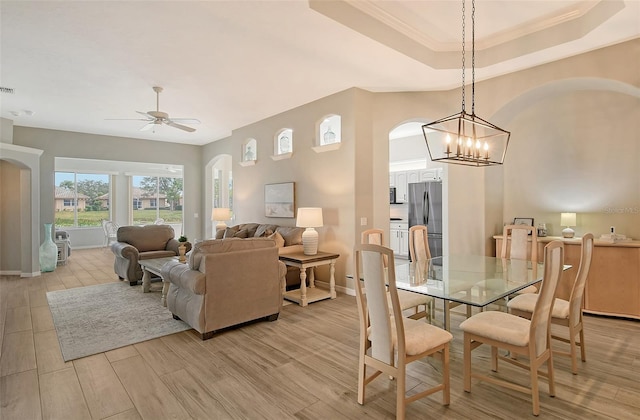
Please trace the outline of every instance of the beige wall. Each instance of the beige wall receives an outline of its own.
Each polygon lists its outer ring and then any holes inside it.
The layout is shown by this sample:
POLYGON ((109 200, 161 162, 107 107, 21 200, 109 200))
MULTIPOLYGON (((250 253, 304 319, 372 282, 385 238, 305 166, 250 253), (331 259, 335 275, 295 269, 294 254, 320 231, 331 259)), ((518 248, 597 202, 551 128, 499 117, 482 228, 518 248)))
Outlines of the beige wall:
MULTIPOLYGON (((513 132, 505 166, 484 169, 452 165, 444 166, 444 183, 446 190, 448 236, 445 246, 449 253, 461 254, 478 253, 494 255, 493 236, 515 217, 529 217, 548 224, 552 234, 560 234, 557 226, 560 211, 578 212, 578 234, 591 230, 598 236, 614 224, 620 233, 640 239, 640 195, 637 170, 640 166, 638 114, 639 60, 628 59, 638 56, 639 39, 630 42, 476 84, 476 109, 477 115, 513 132), (631 213, 609 214, 605 208, 629 208, 631 213), (619 143, 614 154, 607 145, 612 134, 619 143), (597 205, 586 205, 585 197, 599 197, 597 205), (582 150, 571 155, 573 163, 568 165, 566 159, 567 150, 582 150), (603 185, 615 186, 603 194, 603 185)), ((404 122, 434 120, 460 111, 460 91, 433 92, 372 93, 351 89, 235 131, 230 138, 205 146, 204 163, 221 153, 232 154, 237 222, 267 222, 262 213, 264 183, 296 181, 297 207, 315 205, 325 208, 326 226, 320 230, 320 246, 343 254, 337 281, 340 286, 348 286, 343 275, 351 272, 351 250, 363 228, 374 227, 388 229, 389 219, 388 191, 389 131, 404 122), (314 123, 326 111, 343 115, 344 145, 339 151, 317 155, 309 149, 314 123), (285 125, 294 128, 294 157, 287 161, 270 161, 272 135, 285 125), (242 142, 248 137, 258 138, 258 164, 244 169, 238 165, 242 142), (368 226, 360 226, 361 217, 367 217, 368 226), (327 212, 341 216, 327 218, 327 212)), ((467 112, 471 111, 468 97, 467 112)))
MULTIPOLYGON (((444 167, 446 196, 449 253, 493 253, 492 236, 514 217, 532 217, 538 222, 546 222, 554 235, 558 233, 559 212, 574 211, 578 213, 577 234, 591 231, 598 236, 614 224, 618 232, 640 239, 640 189, 637 169, 640 165, 640 92, 640 39, 475 84, 477 115, 513 132, 504 166, 483 169, 451 165, 444 167)), ((200 147, 16 127, 14 131, 14 143, 45 150, 42 160, 42 223, 53 213, 53 156, 60 156, 155 162, 167 160, 185 165, 185 210, 186 232, 193 237, 206 237, 210 220, 188 220, 191 213, 211 214, 211 198, 208 164, 223 153, 232 156, 236 222, 267 222, 293 226, 296 219, 271 219, 264 216, 264 184, 292 181, 296 183, 296 207, 319 206, 324 209, 325 226, 319 229, 321 248, 342 254, 336 275, 338 286, 347 287, 345 276, 351 272, 351 251, 361 231, 369 227, 389 227, 388 187, 389 131, 406 121, 429 121, 460 111, 460 89, 443 92, 372 93, 357 89, 349 89, 236 130, 228 138, 200 147), (333 113, 341 115, 343 144, 339 150, 322 153, 312 151, 316 120, 333 113), (272 161, 274 133, 285 126, 294 130, 293 156, 287 160, 272 161), (257 162, 254 166, 240 167, 242 144, 249 136, 258 140, 257 162), (367 226, 359 226, 362 217, 367 219, 367 226)))
MULTIPOLYGON (((336 268, 336 279, 344 279, 346 271, 345 263, 353 246, 356 192, 354 180, 355 166, 355 151, 358 134, 360 115, 367 106, 367 102, 361 107, 356 106, 367 93, 353 88, 236 130, 229 138, 212 143, 204 147, 202 166, 206 168, 217 156, 227 154, 232 156, 234 192, 234 224, 251 222, 295 226, 295 218, 267 218, 264 211, 264 184, 295 182, 295 207, 323 207, 324 227, 318 228, 320 249, 339 253, 343 255, 336 268), (312 148, 315 144, 315 126, 317 121, 330 114, 342 115, 342 143, 339 150, 317 153, 312 148), (293 128, 293 153, 290 159, 274 160, 270 156, 274 154, 274 135, 282 128, 293 128), (242 144, 248 138, 255 138, 257 142, 257 159, 255 165, 243 167, 239 164, 242 156, 242 144)), ((203 190, 205 213, 211 214, 211 191, 203 190)), ((319 278, 328 279, 324 267, 319 270, 319 278)))
POLYGON ((20 248, 21 237, 20 224, 21 215, 20 200, 20 182, 15 182, 20 180, 20 168, 14 164, 8 161, 0 160, 0 204, 0 237, 4 239, 0 243, 0 271, 6 273, 19 274, 21 271, 20 248))
MULTIPOLYGON (((448 203, 449 253, 494 253, 492 235, 500 232, 503 224, 512 221, 514 217, 533 217, 537 221, 551 224, 551 234, 561 234, 558 227, 560 211, 574 211, 578 213, 578 234, 591 231, 598 236, 614 224, 618 232, 640 239, 640 195, 638 169, 640 162, 640 39, 483 82, 476 83, 476 111, 478 115, 513 133, 504 166, 482 169, 452 165, 445 168, 445 185, 448 189, 448 203), (627 211, 621 214, 607 213, 609 208, 627 211)), ((453 114, 460 111, 459 90, 446 92, 376 94, 372 123, 374 127, 374 165, 381 168, 388 160, 386 133, 395 126, 408 120, 433 119, 453 114)), ((376 223, 383 227, 387 219, 386 188, 376 188, 374 192, 376 223)), ((374 174, 376 185, 384 183, 385 174, 374 174)), ((467 113, 471 103, 467 96, 467 113)))
POLYGON ((183 165, 185 182, 184 189, 184 233, 194 239, 201 230, 200 206, 202 201, 200 196, 202 173, 200 165, 200 146, 141 140, 81 133, 23 127, 16 127, 14 129, 14 144, 40 149, 44 151, 40 159, 40 211, 41 223, 53 223, 55 215, 54 204, 54 157, 62 157, 152 163, 161 163, 183 165), (193 213, 198 213, 199 217, 195 218, 193 213))

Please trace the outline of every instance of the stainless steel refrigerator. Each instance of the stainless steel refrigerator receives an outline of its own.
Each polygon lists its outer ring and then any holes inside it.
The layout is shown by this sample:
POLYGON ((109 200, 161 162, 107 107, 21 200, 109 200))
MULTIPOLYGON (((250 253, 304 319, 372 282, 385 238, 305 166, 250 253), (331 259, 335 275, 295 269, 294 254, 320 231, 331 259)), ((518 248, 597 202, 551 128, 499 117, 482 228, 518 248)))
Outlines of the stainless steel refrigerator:
POLYGON ((429 247, 432 257, 442 256, 443 251, 442 230, 442 181, 431 181, 429 182, 412 183, 408 184, 408 223, 409 227, 416 225, 423 225, 427 226, 427 230, 429 247))

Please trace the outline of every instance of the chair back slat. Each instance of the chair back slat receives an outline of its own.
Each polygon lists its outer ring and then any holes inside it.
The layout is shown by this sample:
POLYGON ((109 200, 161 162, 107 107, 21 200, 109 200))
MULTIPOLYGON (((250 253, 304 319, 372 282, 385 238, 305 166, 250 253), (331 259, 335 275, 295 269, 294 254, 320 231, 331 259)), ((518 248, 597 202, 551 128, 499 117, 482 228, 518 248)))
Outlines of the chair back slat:
MULTIPOLYGON (((363 231, 361 235, 361 244, 372 244, 376 245, 385 246, 384 237, 384 231, 381 229, 374 228, 363 231)), ((385 255, 384 260, 384 266, 388 268, 388 259, 385 255)))
POLYGON ((550 327, 551 315, 557 288, 563 269, 564 259, 564 244, 560 241, 552 241, 544 247, 544 276, 540 287, 539 294, 531 319, 530 342, 535 344, 536 356, 539 356, 549 347, 547 342, 550 338, 550 327))
POLYGON ((537 262, 537 231, 535 227, 526 225, 506 225, 503 229, 503 236, 501 252, 501 258, 507 258, 533 261, 537 262), (530 252, 528 244, 529 242, 529 237, 531 237, 531 241, 530 252))
POLYGON ((580 264, 578 270, 571 293, 569 301, 570 303, 570 319, 575 320, 579 320, 582 309, 585 286, 591 263, 594 244, 594 237, 592 233, 587 233, 582 237, 581 254, 580 264))
POLYGON ((355 247, 355 265, 357 274, 356 279, 361 279, 363 284, 356 280, 356 292, 359 306, 362 306, 361 319, 364 314, 368 320, 368 325, 362 325, 371 343, 371 356, 387 364, 393 364, 395 331, 397 331, 398 326, 393 315, 397 310, 400 320, 402 318, 395 286, 395 277, 393 253, 391 249, 377 245, 362 244, 355 247), (391 295, 392 308, 388 305, 386 281, 389 281, 389 291, 391 295), (385 258, 390 262, 389 269, 385 268, 385 258))
POLYGON ((428 240, 428 231, 426 226, 422 225, 413 225, 409 231, 409 246, 410 256, 412 261, 419 261, 431 259, 431 255, 428 240))
POLYGON ((371 244, 380 245, 384 246, 384 234, 382 229, 377 229, 369 229, 362 232, 361 237, 361 243, 366 244, 371 244))

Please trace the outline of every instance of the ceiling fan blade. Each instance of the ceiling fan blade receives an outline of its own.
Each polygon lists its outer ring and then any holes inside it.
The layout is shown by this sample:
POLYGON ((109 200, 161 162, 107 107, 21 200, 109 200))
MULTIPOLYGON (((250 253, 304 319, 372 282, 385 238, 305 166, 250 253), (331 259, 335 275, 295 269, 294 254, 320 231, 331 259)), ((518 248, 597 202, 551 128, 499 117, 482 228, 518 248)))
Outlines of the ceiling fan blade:
POLYGON ((188 132, 192 132, 196 131, 195 129, 184 125, 178 124, 174 122, 171 120, 166 120, 164 123, 169 126, 183 130, 188 132))
POLYGON ((147 131, 151 129, 155 126, 156 122, 155 121, 151 121, 140 129, 140 131, 147 131))
POLYGON ((199 124, 201 123, 200 120, 191 118, 171 118, 171 121, 184 124, 199 124))
POLYGON ((134 111, 144 116, 148 119, 150 120, 154 120, 155 118, 155 117, 147 113, 148 112, 134 111))
POLYGON ((150 119, 146 119, 138 118, 132 119, 114 118, 107 118, 104 120, 122 121, 151 121, 150 119))

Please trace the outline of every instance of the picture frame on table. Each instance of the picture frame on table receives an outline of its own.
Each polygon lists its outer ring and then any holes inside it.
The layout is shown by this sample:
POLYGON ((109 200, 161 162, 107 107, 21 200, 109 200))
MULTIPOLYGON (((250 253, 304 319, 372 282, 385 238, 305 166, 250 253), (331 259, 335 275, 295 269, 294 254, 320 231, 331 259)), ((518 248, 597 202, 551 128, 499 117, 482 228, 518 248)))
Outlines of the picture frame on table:
MULTIPOLYGON (((534 226, 534 218, 528 218, 516 217, 515 219, 514 217, 513 225, 519 225, 534 226)), ((528 234, 531 235, 531 233, 528 234)))
POLYGON ((287 183, 265 184, 265 217, 284 218, 295 218, 295 182, 285 182, 287 183))

